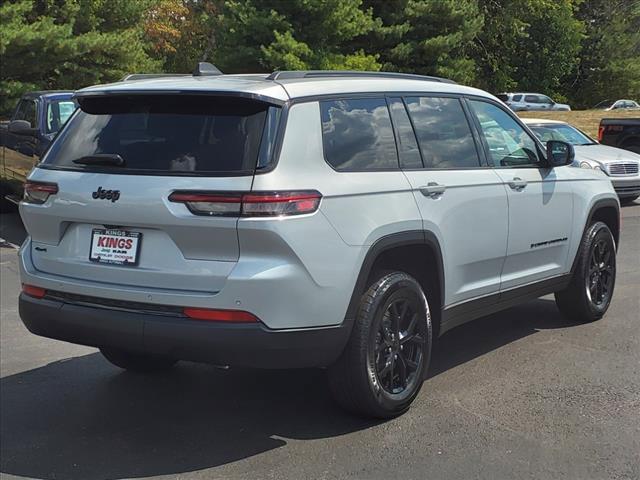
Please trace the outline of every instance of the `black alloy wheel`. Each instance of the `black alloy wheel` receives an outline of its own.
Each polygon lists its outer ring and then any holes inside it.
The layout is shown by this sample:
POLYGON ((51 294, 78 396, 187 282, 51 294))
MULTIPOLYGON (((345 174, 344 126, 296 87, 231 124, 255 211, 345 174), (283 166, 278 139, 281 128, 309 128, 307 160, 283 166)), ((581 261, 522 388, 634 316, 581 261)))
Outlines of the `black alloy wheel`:
POLYGON ((401 395, 417 381, 416 375, 423 361, 424 344, 426 340, 424 330, 424 322, 419 322, 419 315, 415 297, 403 297, 399 298, 392 298, 387 304, 375 335, 373 348, 376 379, 378 383, 389 395, 401 395))

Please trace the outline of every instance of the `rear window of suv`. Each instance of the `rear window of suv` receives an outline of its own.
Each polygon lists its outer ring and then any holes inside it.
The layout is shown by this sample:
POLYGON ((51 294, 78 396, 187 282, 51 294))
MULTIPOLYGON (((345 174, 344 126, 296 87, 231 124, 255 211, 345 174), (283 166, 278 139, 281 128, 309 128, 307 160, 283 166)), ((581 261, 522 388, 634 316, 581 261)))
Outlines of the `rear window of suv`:
POLYGON ((139 95, 135 96, 108 96, 80 99, 81 108, 70 120, 43 159, 42 165, 85 170, 107 170, 111 173, 164 174, 171 175, 216 175, 252 173, 256 168, 268 165, 273 149, 280 108, 263 102, 243 98, 184 95, 139 95), (108 166, 82 161, 95 156, 120 156, 123 164, 108 166))

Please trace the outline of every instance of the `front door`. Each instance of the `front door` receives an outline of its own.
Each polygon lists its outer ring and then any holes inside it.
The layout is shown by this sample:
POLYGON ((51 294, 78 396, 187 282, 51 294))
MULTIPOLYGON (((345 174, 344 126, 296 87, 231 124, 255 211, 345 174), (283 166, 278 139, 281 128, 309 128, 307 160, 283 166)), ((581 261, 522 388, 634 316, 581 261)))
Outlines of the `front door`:
POLYGON ((490 162, 506 187, 509 207, 509 236, 507 253, 502 274, 502 291, 555 276, 568 272, 568 256, 572 233, 573 205, 573 195, 570 181, 562 181, 562 169, 545 168, 536 140, 504 109, 496 104, 480 100, 469 100, 470 108, 475 114, 487 148, 490 162))

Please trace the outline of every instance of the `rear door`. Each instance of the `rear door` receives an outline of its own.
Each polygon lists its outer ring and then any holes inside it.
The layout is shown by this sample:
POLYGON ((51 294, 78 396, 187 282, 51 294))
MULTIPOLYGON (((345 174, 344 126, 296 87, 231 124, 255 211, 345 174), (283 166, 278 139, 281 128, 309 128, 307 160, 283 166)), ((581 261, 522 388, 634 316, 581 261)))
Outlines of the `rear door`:
POLYGON ((562 168, 551 169, 544 166, 535 140, 512 116, 509 112, 497 103, 471 98, 468 103, 477 120, 492 165, 504 184, 508 197, 509 211, 508 215, 509 235, 507 254, 502 274, 502 289, 507 289, 559 275, 568 271, 568 254, 571 241, 573 218, 573 193, 570 180, 562 168))
POLYGON ((389 98, 399 149, 402 168, 411 185, 414 197, 422 215, 424 229, 432 232, 439 238, 445 267, 445 305, 449 306, 472 298, 499 292, 500 276, 507 246, 507 196, 501 180, 493 169, 484 166, 479 149, 480 145, 467 119, 461 99, 454 97, 430 96, 413 96, 404 98, 394 97, 389 98))
POLYGON ((238 204, 220 202, 200 205, 196 211, 188 201, 170 201, 170 195, 179 191, 224 192, 230 197, 250 191, 257 162, 267 163, 271 152, 262 143, 264 127, 277 128, 277 122, 266 122, 267 118, 278 118, 279 107, 243 98, 177 95, 81 98, 81 109, 72 116, 30 179, 57 184, 59 192, 43 205, 22 204, 21 211, 27 229, 32 238, 32 259, 38 271, 91 282, 178 291, 214 292, 219 291, 238 258, 237 215, 227 216, 238 204))

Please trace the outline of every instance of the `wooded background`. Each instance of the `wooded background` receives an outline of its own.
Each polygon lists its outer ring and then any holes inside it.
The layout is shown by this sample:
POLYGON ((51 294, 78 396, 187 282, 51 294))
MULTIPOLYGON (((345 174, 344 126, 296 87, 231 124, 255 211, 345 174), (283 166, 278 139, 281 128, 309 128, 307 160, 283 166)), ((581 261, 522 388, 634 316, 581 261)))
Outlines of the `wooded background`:
POLYGON ((640 0, 118 0, 2 0, 0 7, 0 115, 11 111, 22 92, 40 89, 72 89, 117 80, 129 72, 191 72, 197 60, 213 61, 224 73, 269 72, 280 69, 344 69, 383 70, 443 76, 493 92, 521 90, 544 93, 559 101, 569 101, 574 108, 587 108, 605 99, 632 98, 640 101, 640 0))

